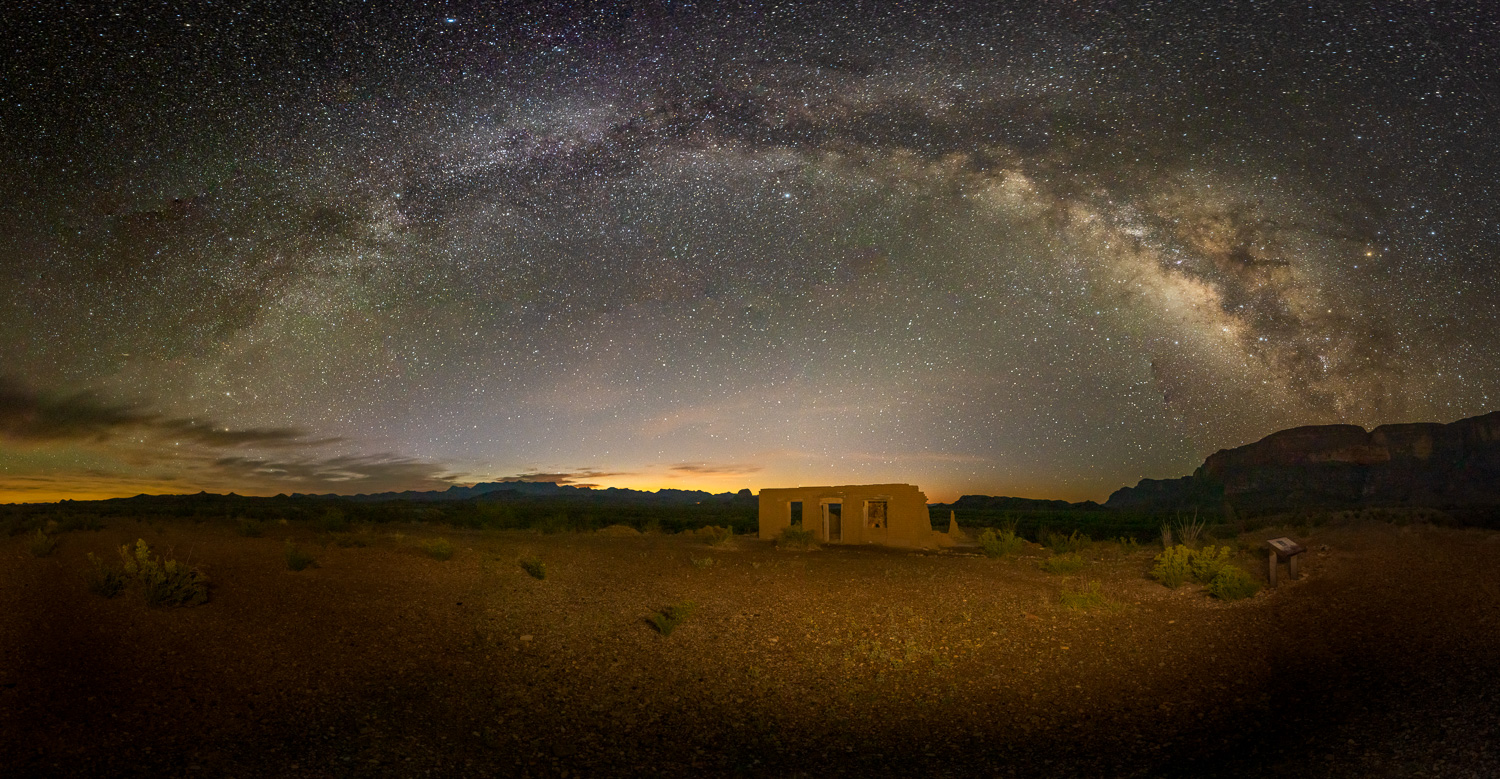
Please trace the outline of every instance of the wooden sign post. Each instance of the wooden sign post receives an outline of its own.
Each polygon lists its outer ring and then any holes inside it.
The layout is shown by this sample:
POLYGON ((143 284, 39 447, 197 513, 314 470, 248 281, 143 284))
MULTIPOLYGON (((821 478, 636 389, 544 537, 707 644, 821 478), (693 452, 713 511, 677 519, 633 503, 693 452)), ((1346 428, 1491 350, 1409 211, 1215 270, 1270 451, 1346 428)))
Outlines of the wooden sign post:
POLYGON ((1269 549, 1268 563, 1269 573, 1269 583, 1272 588, 1277 587, 1278 562, 1283 559, 1287 561, 1290 578, 1294 580, 1299 579, 1299 572, 1298 557, 1306 551, 1305 547, 1287 537, 1279 537, 1267 541, 1269 549))

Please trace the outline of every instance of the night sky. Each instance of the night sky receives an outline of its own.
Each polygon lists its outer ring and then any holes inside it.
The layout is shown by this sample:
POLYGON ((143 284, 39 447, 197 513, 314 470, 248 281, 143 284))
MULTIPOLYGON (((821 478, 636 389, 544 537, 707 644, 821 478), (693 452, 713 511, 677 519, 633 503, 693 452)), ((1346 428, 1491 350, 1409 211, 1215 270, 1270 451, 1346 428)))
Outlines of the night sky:
POLYGON ((891 481, 918 483, 934 501, 971 493, 1097 499, 1140 478, 1186 475, 1210 453, 1301 424, 1447 421, 1500 409, 1500 11, 1488 3, 848 3, 497 3, 20 3, 0 15, 0 502, 172 492, 370 492, 523 476, 579 484, 713 489, 891 481))

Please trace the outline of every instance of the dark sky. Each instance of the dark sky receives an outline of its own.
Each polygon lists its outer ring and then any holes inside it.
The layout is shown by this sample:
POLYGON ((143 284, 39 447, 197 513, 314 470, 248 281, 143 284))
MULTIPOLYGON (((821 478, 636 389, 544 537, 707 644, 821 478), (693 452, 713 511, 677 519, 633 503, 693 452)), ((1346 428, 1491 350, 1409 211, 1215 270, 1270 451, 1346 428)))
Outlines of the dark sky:
POLYGON ((917 482, 936 500, 974 493, 1098 499, 1137 478, 1185 475, 1211 452, 1300 424, 1447 421, 1500 408, 1499 13, 1491 3, 844 3, 235 3, 13 3, 0 15, 0 501, 172 491, 358 492, 527 475, 586 484, 715 489, 884 481, 917 482))

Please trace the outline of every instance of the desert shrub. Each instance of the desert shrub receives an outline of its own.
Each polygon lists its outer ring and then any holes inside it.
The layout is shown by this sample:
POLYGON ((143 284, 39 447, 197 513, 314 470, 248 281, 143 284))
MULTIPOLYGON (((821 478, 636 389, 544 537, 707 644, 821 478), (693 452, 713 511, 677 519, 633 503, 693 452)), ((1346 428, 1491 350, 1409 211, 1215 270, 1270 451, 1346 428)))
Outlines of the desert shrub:
POLYGON ((1172 550, 1174 544, 1172 527, 1169 522, 1163 522, 1160 526, 1160 541, 1164 551, 1172 550))
POLYGON ((189 606, 202 604, 208 600, 208 579, 200 569, 172 559, 153 556, 149 546, 142 538, 138 540, 133 552, 129 545, 120 546, 119 552, 125 574, 140 584, 145 602, 151 606, 189 606))
POLYGON ((1234 551, 1229 546, 1217 547, 1210 545, 1193 552, 1189 562, 1192 578, 1200 584, 1207 584, 1213 580, 1222 569, 1229 564, 1234 551))
POLYGON ((1075 573, 1083 569, 1085 562, 1079 554, 1065 554, 1053 556, 1042 561, 1040 566, 1043 571, 1055 574, 1070 574, 1075 573))
POLYGON ((1231 601, 1250 597, 1256 594, 1260 588, 1260 584, 1246 571, 1236 566, 1226 565, 1219 569, 1214 577, 1208 584, 1207 589, 1209 593, 1222 600, 1231 601))
POLYGON ((659 519, 653 517, 644 522, 639 531, 644 534, 660 534, 662 531, 662 525, 659 519))
POLYGON ((1087 581, 1077 590, 1066 588, 1061 592, 1060 599, 1064 607, 1075 610, 1085 610, 1111 607, 1115 605, 1114 601, 1105 596, 1102 590, 1102 583, 1098 581, 1087 581))
POLYGON ((535 579, 542 580, 546 578, 546 571, 545 564, 537 557, 532 556, 523 558, 519 562, 520 567, 535 579))
POLYGON ((1154 559, 1154 564, 1150 573, 1150 577, 1170 588, 1175 588, 1180 586, 1192 577, 1191 559, 1193 551, 1184 545, 1177 545, 1165 550, 1154 559))
POLYGON ((350 523, 344 512, 337 508, 329 508, 315 521, 315 528, 320 531, 332 533, 339 532, 347 532, 350 527, 350 523))
POLYGON ((980 534, 978 541, 983 553, 990 558, 999 558, 1020 551, 1025 541, 1016 535, 1013 529, 998 530, 992 529, 987 529, 980 534))
POLYGON ((31 554, 36 557, 46 557, 52 554, 56 549, 60 540, 58 536, 50 534, 38 528, 28 541, 28 548, 31 554))
POLYGON ((316 559, 310 553, 288 539, 284 553, 285 562, 288 569, 294 571, 302 571, 311 567, 317 567, 316 559))
POLYGON ((425 554, 436 560, 443 561, 449 560, 454 555, 454 547, 446 538, 436 538, 434 539, 425 539, 417 543, 418 548, 425 554))
POLYGON ((260 538, 264 533, 264 523, 257 520, 245 518, 240 520, 236 526, 236 531, 240 536, 250 538, 260 538))
POLYGON ((1065 536, 1060 533, 1046 532, 1042 534, 1042 545, 1061 555, 1072 554, 1083 551, 1092 543, 1092 538, 1075 529, 1071 534, 1065 536))
POLYGON ((1116 542, 1120 548, 1122 553, 1126 555, 1131 555, 1140 550, 1140 545, 1136 538, 1129 536, 1120 536, 1116 542))
POLYGON ((331 544, 343 548, 357 547, 362 548, 368 546, 368 539, 364 536, 352 533, 332 533, 327 536, 325 540, 325 546, 331 544))
POLYGON ((89 591, 106 598, 112 598, 120 594, 128 583, 128 577, 122 566, 107 563, 92 553, 87 553, 87 559, 90 565, 85 570, 84 576, 89 591))
POLYGON ((104 528, 103 519, 96 514, 88 513, 79 513, 66 516, 59 522, 58 527, 62 532, 83 531, 98 531, 104 528))
POLYGON ((733 528, 710 525, 703 528, 700 532, 710 546, 720 546, 728 542, 733 536, 733 528))
POLYGON ((702 558, 690 557, 690 561, 695 568, 704 569, 712 567, 715 563, 714 558, 708 557, 702 558))
POLYGON ((668 606, 650 615, 647 619, 663 637, 668 636, 697 609, 696 604, 691 601, 685 601, 680 603, 668 606))
POLYGON ((805 529, 801 524, 794 524, 783 529, 777 541, 777 547, 796 550, 806 550, 814 548, 816 544, 812 530, 805 529))

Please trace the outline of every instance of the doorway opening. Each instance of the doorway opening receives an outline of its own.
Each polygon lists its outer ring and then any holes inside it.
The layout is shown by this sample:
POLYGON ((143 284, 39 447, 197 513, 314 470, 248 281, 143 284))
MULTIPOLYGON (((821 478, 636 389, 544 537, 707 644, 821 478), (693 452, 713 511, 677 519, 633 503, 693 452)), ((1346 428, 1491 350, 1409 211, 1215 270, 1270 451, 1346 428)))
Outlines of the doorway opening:
POLYGON ((842 538, 841 527, 841 514, 842 506, 841 502, 827 502, 822 504, 824 538, 831 543, 841 542, 842 538))

